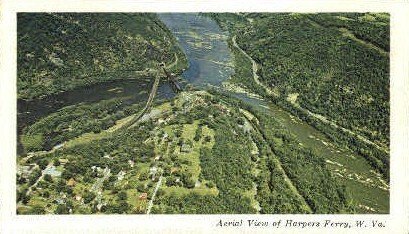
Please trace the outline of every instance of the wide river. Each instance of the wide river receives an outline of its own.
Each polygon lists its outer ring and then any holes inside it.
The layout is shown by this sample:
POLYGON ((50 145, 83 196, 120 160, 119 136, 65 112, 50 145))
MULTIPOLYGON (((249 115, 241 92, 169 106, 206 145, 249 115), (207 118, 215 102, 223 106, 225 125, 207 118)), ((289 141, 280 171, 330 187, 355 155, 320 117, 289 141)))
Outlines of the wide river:
MULTIPOLYGON (((267 113, 276 119, 288 129, 292 134, 296 136, 300 143, 312 149, 327 160, 328 165, 332 170, 334 174, 344 181, 348 191, 351 195, 356 203, 360 205, 358 212, 373 213, 389 213, 389 191, 379 174, 375 173, 364 158, 347 150, 339 148, 332 144, 328 138, 316 129, 275 105, 266 100, 255 99, 243 94, 235 94, 235 96, 246 102, 251 104, 260 110, 267 113)), ((159 15, 162 20, 174 34, 185 53, 188 59, 190 68, 181 75, 187 80, 195 85, 204 87, 210 85, 220 86, 222 82, 227 80, 234 71, 231 67, 233 56, 227 46, 228 33, 222 31, 212 19, 196 14, 168 13, 159 15)))
MULTIPOLYGON (((313 149, 318 154, 324 157, 335 175, 342 180, 356 203, 360 205, 358 212, 371 213, 389 213, 389 192, 379 174, 375 173, 363 158, 347 150, 336 147, 331 141, 320 132, 267 100, 254 99, 244 94, 234 94, 239 98, 252 105, 276 119, 282 124, 304 145, 313 149)), ((167 25, 177 39, 189 62, 189 67, 181 76, 189 83, 202 88, 209 86, 221 87, 221 83, 227 80, 234 72, 232 62, 234 58, 228 47, 227 41, 229 37, 228 33, 222 31, 212 19, 193 13, 186 14, 182 13, 164 13, 159 15, 160 19, 167 25)), ((119 97, 126 97, 131 102, 137 102, 146 101, 149 88, 153 82, 149 81, 140 83, 134 80, 124 80, 100 84, 67 92, 45 99, 28 102, 18 101, 18 132, 25 126, 65 106, 77 104, 83 102, 97 102, 101 100, 119 97)), ((158 91, 158 98, 167 98, 175 96, 167 83, 162 83, 158 91)))

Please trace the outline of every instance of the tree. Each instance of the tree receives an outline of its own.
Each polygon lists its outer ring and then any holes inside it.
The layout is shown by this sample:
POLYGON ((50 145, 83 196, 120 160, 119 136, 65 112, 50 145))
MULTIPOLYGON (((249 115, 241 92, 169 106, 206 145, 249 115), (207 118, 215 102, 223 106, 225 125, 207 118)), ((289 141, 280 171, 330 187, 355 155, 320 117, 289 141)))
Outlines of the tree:
POLYGON ((30 197, 31 196, 27 195, 28 196, 24 195, 21 200, 24 205, 25 205, 29 202, 30 198, 30 197))
POLYGON ((129 205, 126 201, 120 201, 118 206, 119 210, 119 213, 126 213, 128 210, 130 206, 129 205))
POLYGON ((214 188, 215 186, 214 182, 212 181, 208 181, 207 183, 206 181, 206 186, 209 188, 214 188))
POLYGON ((38 205, 34 205, 30 210, 29 213, 32 214, 36 214, 38 215, 43 214, 45 213, 45 209, 42 207, 38 205))
POLYGON ((60 166, 60 162, 57 158, 53 160, 53 165, 57 167, 58 166, 60 166))
POLYGON ((190 178, 184 181, 184 183, 185 187, 188 188, 194 188, 195 186, 195 181, 191 178, 190 178))
POLYGON ((239 117, 241 118, 238 118, 237 123, 240 125, 244 125, 245 122, 243 118, 239 117))
POLYGON ((57 214, 68 214, 69 212, 69 211, 66 205, 64 204, 59 204, 56 209, 55 212, 57 214))
POLYGON ((127 198, 127 193, 123 191, 122 191, 118 193, 118 199, 121 201, 125 201, 127 198))
POLYGON ((183 131, 182 130, 179 126, 175 131, 176 132, 174 132, 176 137, 181 137, 183 131))
POLYGON ((161 188, 160 187, 157 191, 156 195, 159 197, 160 196, 164 195, 165 193, 165 191, 161 188))
POLYGON ((44 180, 51 183, 53 182, 51 175, 47 174, 45 175, 44 176, 44 180))
POLYGON ((45 159, 42 159, 38 161, 38 164, 41 170, 43 170, 47 167, 48 163, 49 162, 45 159))
POLYGON ((104 189, 109 190, 113 189, 114 186, 112 182, 110 182, 107 180, 106 179, 103 183, 103 187, 104 189))
POLYGON ((73 193, 73 189, 71 187, 67 187, 66 185, 65 192, 66 190, 67 194, 72 195, 73 193))
POLYGON ((50 195, 49 191, 46 191, 41 195, 45 198, 49 198, 50 196, 50 195))
POLYGON ((204 139, 204 141, 208 143, 209 142, 211 141, 211 137, 210 136, 206 136, 204 139))
POLYGON ((174 176, 170 176, 166 178, 166 184, 168 187, 173 186, 177 185, 176 184, 176 178, 174 176))
POLYGON ((91 192, 87 192, 84 196, 84 203, 87 204, 91 202, 96 196, 95 194, 91 192))
POLYGON ((56 186, 57 193, 58 192, 60 192, 64 190, 66 186, 65 181, 63 180, 59 180, 56 186))
POLYGON ((144 185, 142 184, 144 183, 138 183, 138 184, 136 188, 139 192, 145 192, 146 190, 144 185))
POLYGON ((196 130, 194 138, 194 141, 197 141, 195 142, 199 141, 202 135, 202 127, 200 124, 196 130))
POLYGON ((148 177, 148 172, 142 172, 139 176, 139 180, 142 181, 147 179, 148 177))
POLYGON ((113 182, 118 178, 114 175, 111 175, 109 178, 109 182, 113 182))
POLYGON ((20 186, 21 185, 27 182, 27 179, 21 176, 19 176, 17 180, 17 182, 20 186))

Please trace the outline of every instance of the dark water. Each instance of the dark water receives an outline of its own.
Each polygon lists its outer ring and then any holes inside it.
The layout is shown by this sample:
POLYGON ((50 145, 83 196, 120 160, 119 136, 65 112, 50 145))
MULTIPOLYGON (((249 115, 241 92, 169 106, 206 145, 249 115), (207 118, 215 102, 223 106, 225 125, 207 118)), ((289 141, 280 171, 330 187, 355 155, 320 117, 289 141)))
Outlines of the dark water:
MULTIPOLYGON (((64 107, 81 103, 95 103, 103 100, 107 100, 115 98, 125 98, 130 103, 146 102, 151 87, 153 83, 153 79, 146 79, 144 80, 121 80, 101 83, 69 91, 54 95, 41 99, 37 99, 29 101, 21 100, 17 100, 18 118, 18 127, 20 129, 29 124, 33 123, 37 120, 50 114, 64 107)), ((157 97, 160 98, 169 98, 174 96, 174 94, 168 83, 161 83, 159 87, 157 97)))
MULTIPOLYGON (((140 79, 131 80, 127 79, 101 83, 85 87, 78 88, 73 90, 54 95, 41 99, 37 99, 29 101, 21 100, 17 100, 17 155, 24 151, 23 150, 20 140, 20 135, 24 127, 32 124, 43 117, 55 112, 64 107, 84 103, 94 103, 115 98, 123 98, 128 104, 146 102, 153 82, 153 79, 138 80, 140 79)), ((159 87, 157 94, 157 99, 165 99, 173 97, 175 94, 167 82, 162 82, 159 87)))
MULTIPOLYGON (((185 80, 198 87, 208 85, 206 84, 218 85, 229 77, 233 71, 228 64, 231 60, 231 56, 226 42, 227 34, 223 32, 214 21, 206 17, 199 16, 196 14, 159 14, 160 17, 176 36, 183 50, 187 55, 189 63, 189 68, 181 75, 185 80)), ((81 103, 93 103, 114 98, 128 98, 128 101, 134 103, 146 101, 149 92, 153 82, 151 78, 143 81, 139 80, 121 80, 96 84, 88 87, 80 88, 44 98, 30 101, 18 100, 17 108, 18 110, 18 133, 25 126, 33 123, 37 120, 50 114, 64 107, 81 103)), ((175 95, 168 83, 163 82, 158 89, 157 98, 161 99, 173 97, 175 95)))

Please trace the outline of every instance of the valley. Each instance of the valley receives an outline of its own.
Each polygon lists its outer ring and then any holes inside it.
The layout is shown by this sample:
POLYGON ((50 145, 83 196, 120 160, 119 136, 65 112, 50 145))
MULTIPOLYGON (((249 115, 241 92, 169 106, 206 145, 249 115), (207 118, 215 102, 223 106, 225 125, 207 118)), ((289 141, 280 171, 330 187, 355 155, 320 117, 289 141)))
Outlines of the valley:
MULTIPOLYGON (((157 22, 153 26, 143 23, 147 28, 136 28, 144 38, 147 29, 153 33, 151 37, 161 40, 157 33, 167 39, 160 43, 153 39, 149 41, 163 56, 159 58, 152 54, 152 61, 134 65, 119 64, 133 68, 128 72, 110 69, 114 75, 106 81, 84 86, 80 84, 59 94, 48 93, 40 99, 25 100, 19 99, 18 129, 17 214, 198 214, 282 214, 315 213, 319 214, 358 213, 389 213, 389 169, 388 126, 377 126, 369 116, 370 129, 362 129, 361 119, 347 115, 336 116, 325 110, 327 104, 310 104, 310 95, 324 95, 322 89, 306 91, 294 80, 298 77, 286 70, 289 80, 275 70, 292 63, 299 73, 310 74, 289 58, 279 57, 285 64, 276 64, 275 60, 259 52, 262 45, 277 48, 281 40, 264 45, 262 41, 278 34, 258 34, 254 29, 255 25, 264 33, 265 22, 290 22, 302 19, 320 21, 319 15, 267 14, 210 14, 164 13, 132 16, 140 22, 157 22), (158 64, 164 63, 169 73, 176 78, 184 90, 176 94, 158 64), (270 74, 279 75, 273 86, 269 84, 270 74), (136 75, 136 70, 144 72, 143 76, 136 75), (343 124, 352 119, 351 125, 343 124)), ((116 27, 128 27, 130 17, 112 14, 111 22, 127 22, 116 27)), ((370 40, 359 36, 354 25, 343 25, 362 40, 370 40)), ((30 87, 20 89, 22 96, 31 97, 30 87)), ((336 73, 337 65, 328 66, 324 72, 336 73)), ((54 17, 75 20, 76 16, 62 14, 54 17)), ((389 105, 383 101, 373 98, 373 105, 389 105)), ((385 118, 385 113, 374 112, 376 117, 385 118)), ((375 71, 379 77, 388 75, 375 71)), ((370 91, 381 88, 373 85, 370 91)), ((371 40, 371 45, 380 46, 371 40)), ((88 20, 98 16, 88 16, 88 20)))

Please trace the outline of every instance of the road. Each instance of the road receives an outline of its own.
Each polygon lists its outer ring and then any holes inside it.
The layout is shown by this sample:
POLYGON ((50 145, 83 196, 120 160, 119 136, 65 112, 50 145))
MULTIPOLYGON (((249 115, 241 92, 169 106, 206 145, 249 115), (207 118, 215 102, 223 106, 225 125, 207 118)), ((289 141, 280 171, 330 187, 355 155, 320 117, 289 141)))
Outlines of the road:
POLYGON ((32 191, 32 188, 36 186, 37 186, 37 185, 43 178, 45 174, 45 172, 48 168, 52 166, 53 164, 51 161, 43 171, 42 169, 41 175, 34 184, 29 187, 26 193, 26 196, 29 196, 32 191))
MULTIPOLYGON (((376 148, 386 153, 389 153, 387 146, 378 144, 357 133, 352 131, 352 130, 345 128, 337 124, 333 121, 329 120, 324 116, 314 113, 309 110, 302 107, 301 106, 292 104, 292 105, 312 117, 322 122, 338 129, 341 129, 343 132, 356 137, 365 143, 375 147, 376 148)), ((242 54, 246 56, 252 63, 253 73, 253 78, 255 82, 263 88, 264 88, 267 93, 268 94, 276 97, 277 96, 270 88, 265 85, 259 80, 259 76, 257 75, 258 67, 257 63, 241 48, 238 45, 236 41, 236 35, 232 37, 233 46, 240 50, 242 54)))
POLYGON ((135 123, 149 110, 152 103, 156 94, 159 84, 160 80, 160 76, 159 73, 156 77, 149 96, 145 106, 138 115, 133 118, 121 127, 116 130, 127 128, 131 126, 135 123))
POLYGON ((155 189, 153 193, 150 201, 149 202, 147 210, 147 214, 150 214, 156 194, 161 184, 163 176, 161 175, 156 185, 155 189))
MULTIPOLYGON (((274 164, 277 166, 278 171, 280 171, 283 176, 284 180, 289 188, 303 203, 304 207, 309 213, 313 213, 312 209, 306 201, 306 200, 300 193, 292 181, 288 176, 281 163, 277 156, 274 156, 273 159, 274 164)), ((243 115, 248 121, 252 126, 252 128, 256 131, 261 135, 263 140, 266 144, 266 146, 271 149, 269 151, 274 152, 271 148, 269 143, 264 134, 257 125, 254 124, 247 116, 243 114, 243 115)))
POLYGON ((26 157, 22 158, 22 162, 26 163, 29 159, 34 157, 46 155, 54 152, 58 150, 63 149, 66 142, 63 143, 59 145, 61 146, 57 147, 53 147, 51 150, 47 151, 43 151, 29 152, 26 157))
MULTIPOLYGON (((364 46, 368 47, 377 51, 384 56, 389 56, 389 52, 372 43, 369 41, 363 40, 359 38, 357 38, 355 34, 350 30, 344 27, 335 27, 339 30, 338 31, 342 33, 342 35, 351 39, 364 46)), ((327 28, 327 27, 310 18, 306 20, 309 21, 314 27, 323 28, 327 28)))
MULTIPOLYGON (((156 77, 149 96, 145 106, 137 116, 130 120, 120 128, 117 129, 127 128, 131 126, 135 123, 149 110, 154 99, 156 95, 158 87, 159 87, 160 79, 159 68, 157 71, 156 77)), ((171 64, 168 66, 166 66, 166 69, 169 69, 177 64, 179 60, 178 59, 176 52, 175 55, 175 61, 171 64)))
POLYGON ((102 178, 98 178, 94 184, 92 186, 90 190, 91 191, 97 192, 102 186, 104 181, 109 178, 110 173, 110 169, 105 169, 104 172, 104 174, 102 178))
POLYGON ((100 204, 101 204, 102 197, 102 193, 97 192, 102 188, 103 183, 110 175, 110 169, 105 169, 104 172, 104 174, 102 178, 98 178, 97 180, 92 186, 90 190, 91 192, 95 192, 96 194, 95 198, 90 202, 91 204, 95 201, 97 201, 99 205, 100 204))
POLYGON ((267 93, 267 94, 275 96, 277 96, 274 92, 263 84, 259 79, 259 77, 257 73, 258 71, 258 64, 254 61, 252 57, 247 54, 243 49, 239 47, 236 41, 236 35, 232 37, 233 46, 235 47, 245 56, 252 62, 253 78, 256 83, 257 84, 263 88, 264 88, 267 93))

